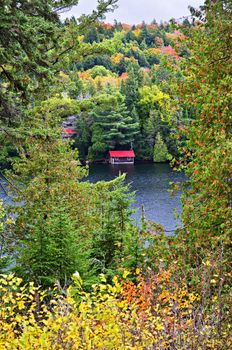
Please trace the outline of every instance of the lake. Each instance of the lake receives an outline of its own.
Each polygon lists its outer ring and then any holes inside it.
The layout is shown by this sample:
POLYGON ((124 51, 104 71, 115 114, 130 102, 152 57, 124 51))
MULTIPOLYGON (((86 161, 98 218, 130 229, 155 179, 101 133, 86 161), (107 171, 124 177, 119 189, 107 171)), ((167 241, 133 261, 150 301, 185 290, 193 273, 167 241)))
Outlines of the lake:
POLYGON ((136 213, 133 217, 135 223, 138 227, 140 225, 141 211, 142 204, 144 205, 145 211, 145 218, 156 222, 164 227, 166 231, 171 231, 180 225, 180 221, 175 219, 174 210, 178 213, 181 213, 180 193, 174 197, 169 194, 168 189, 170 189, 169 182, 179 182, 183 183, 186 179, 183 173, 174 172, 168 164, 163 164, 139 163, 132 165, 121 165, 99 164, 94 164, 90 165, 88 180, 94 183, 101 180, 110 180, 118 176, 119 172, 127 172, 126 182, 131 184, 132 191, 136 191, 133 207, 138 209, 136 213))
MULTIPOLYGON (((160 164, 140 163, 133 165, 121 165, 99 164, 94 164, 90 165, 89 174, 87 180, 93 183, 102 180, 110 180, 118 176, 119 172, 127 172, 126 181, 127 183, 131 183, 131 189, 136 192, 133 207, 137 208, 137 212, 133 215, 133 218, 135 225, 139 226, 141 221, 141 208, 144 204, 145 212, 145 217, 147 220, 151 220, 163 226, 167 232, 173 230, 180 225, 180 221, 175 219, 174 210, 176 210, 179 214, 181 212, 180 193, 174 197, 169 194, 168 190, 170 187, 169 182, 179 182, 183 183, 185 179, 184 173, 174 172, 168 164, 160 164)), ((3 199, 6 203, 10 203, 11 201, 4 189, 6 189, 7 184, 5 180, 0 177, 0 199, 3 199)))

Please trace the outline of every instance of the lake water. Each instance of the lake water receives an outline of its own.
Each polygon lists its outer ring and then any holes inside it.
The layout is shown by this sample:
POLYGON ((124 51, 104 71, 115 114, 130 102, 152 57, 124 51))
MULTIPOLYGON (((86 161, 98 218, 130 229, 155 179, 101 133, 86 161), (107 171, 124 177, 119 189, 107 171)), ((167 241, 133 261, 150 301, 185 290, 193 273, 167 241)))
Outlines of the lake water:
POLYGON ((145 211, 145 218, 156 222, 164 227, 166 231, 171 231, 180 225, 180 221, 175 219, 174 210, 176 210, 179 214, 181 211, 180 194, 178 194, 174 197, 169 194, 168 189, 170 189, 169 182, 179 182, 183 183, 186 179, 183 173, 174 172, 168 164, 160 164, 140 163, 142 164, 127 165, 94 164, 90 166, 89 175, 87 180, 94 183, 100 180, 110 180, 118 176, 119 172, 127 172, 126 182, 131 184, 132 191, 136 191, 134 207, 138 209, 134 217, 134 221, 136 225, 140 226, 141 210, 142 205, 144 205, 145 211))
POLYGON ((6 204, 10 204, 12 203, 11 199, 8 195, 7 185, 7 181, 0 175, 0 200, 1 200, 6 204))
MULTIPOLYGON (((136 191, 133 207, 138 208, 137 212, 133 216, 134 223, 139 227, 141 220, 141 208, 144 204, 145 212, 145 217, 147 220, 151 220, 163 226, 167 232, 173 230, 180 225, 180 221, 175 219, 174 210, 176 210, 179 214, 181 210, 180 199, 180 193, 173 197, 168 192, 170 182, 184 182, 185 177, 182 173, 174 172, 168 164, 148 164, 123 165, 95 164, 90 165, 89 174, 87 180, 94 183, 101 180, 110 180, 118 176, 119 172, 127 172, 126 182, 131 184, 132 191, 136 191)), ((5 180, 0 177, 0 199, 3 199, 6 203, 10 203, 11 201, 4 189, 6 189, 7 184, 5 180)))

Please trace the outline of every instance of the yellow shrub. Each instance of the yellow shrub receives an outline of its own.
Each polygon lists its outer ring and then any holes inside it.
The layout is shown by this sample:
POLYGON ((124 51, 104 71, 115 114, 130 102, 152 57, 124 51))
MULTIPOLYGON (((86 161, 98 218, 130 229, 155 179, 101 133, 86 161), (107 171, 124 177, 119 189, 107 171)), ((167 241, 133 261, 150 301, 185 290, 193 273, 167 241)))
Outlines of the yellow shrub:
POLYGON ((88 293, 82 290, 82 282, 78 273, 73 276, 73 284, 69 289, 65 297, 57 295, 51 299, 43 292, 32 284, 24 286, 22 280, 12 275, 4 275, 0 280, 0 349, 15 349, 32 350, 47 349, 52 350, 63 349, 94 350, 147 349, 176 349, 180 350, 195 349, 227 349, 230 345, 227 330, 223 330, 219 338, 217 334, 216 325, 208 314, 203 323, 196 328, 197 310, 199 306, 199 296, 189 292, 184 286, 178 286, 172 282, 172 273, 164 271, 146 281, 142 276, 138 276, 138 282, 134 283, 128 280, 129 272, 125 271, 122 281, 115 277, 112 284, 108 284, 103 276, 101 276, 101 284, 93 286, 92 292, 88 293))

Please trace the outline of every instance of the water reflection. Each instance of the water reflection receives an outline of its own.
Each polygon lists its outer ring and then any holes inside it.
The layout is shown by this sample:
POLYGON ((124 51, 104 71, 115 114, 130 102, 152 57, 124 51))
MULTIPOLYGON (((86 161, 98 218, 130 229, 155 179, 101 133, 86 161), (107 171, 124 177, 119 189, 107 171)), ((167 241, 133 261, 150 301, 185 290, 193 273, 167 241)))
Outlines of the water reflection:
MULTIPOLYGON (((119 165, 99 164, 95 164, 90 166, 89 176, 86 180, 94 183, 101 180, 105 180, 108 181, 118 176, 119 173, 127 173, 126 180, 127 183, 131 183, 131 189, 136 192, 133 207, 137 208, 137 212, 133 216, 134 221, 137 226, 140 226, 141 210, 142 205, 144 205, 146 219, 154 221, 157 223, 162 225, 168 231, 175 229, 180 223, 175 217, 173 212, 175 208, 178 214, 181 210, 180 201, 180 194, 173 197, 169 194, 168 190, 170 187, 169 182, 184 182, 185 176, 181 173, 173 172, 168 164, 137 164, 131 165, 125 164, 119 165)), ((5 190, 7 188, 7 184, 3 178, 0 178, 0 199, 9 204, 12 202, 5 190)))
POLYGON ((135 169, 135 165, 133 164, 114 164, 116 165, 109 164, 110 172, 112 175, 112 176, 116 177, 121 173, 126 173, 127 175, 127 177, 132 177, 134 173, 135 169))
POLYGON ((168 164, 140 164, 130 165, 126 164, 118 165, 95 164, 90 166, 90 172, 87 180, 94 183, 101 180, 110 180, 116 177, 120 173, 127 172, 126 181, 127 183, 131 183, 132 190, 136 191, 135 202, 132 207, 139 208, 134 216, 134 221, 136 225, 140 225, 141 211, 142 204, 144 205, 146 218, 156 222, 164 226, 166 230, 173 230, 180 224, 178 220, 175 219, 173 212, 175 208, 178 214, 181 210, 180 201, 180 194, 173 197, 169 194, 168 189, 170 189, 170 182, 183 182, 185 179, 184 174, 173 172, 168 164))

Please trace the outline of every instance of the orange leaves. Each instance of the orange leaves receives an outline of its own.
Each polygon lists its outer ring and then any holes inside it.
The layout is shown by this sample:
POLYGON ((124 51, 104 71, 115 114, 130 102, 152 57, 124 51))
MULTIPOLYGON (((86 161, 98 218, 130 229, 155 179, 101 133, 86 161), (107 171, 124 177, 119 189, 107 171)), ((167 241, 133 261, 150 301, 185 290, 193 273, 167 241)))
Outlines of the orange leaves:
POLYGON ((176 30, 172 33, 166 33, 166 36, 170 39, 175 40, 173 41, 178 41, 186 39, 186 36, 184 34, 177 30, 176 30))
POLYGON ((116 53, 115 55, 111 57, 111 60, 113 64, 117 66, 120 62, 125 56, 121 53, 116 53))
MULTIPOLYGON (((28 288, 21 285, 23 281, 11 275, 0 278, 0 292, 2 296, 0 303, 0 347, 7 350, 23 348, 25 350, 60 349, 84 350, 89 349, 115 349, 119 350, 128 349, 140 350, 153 348, 159 350, 169 349, 171 342, 174 349, 182 350, 191 349, 193 342, 200 350, 201 342, 205 341, 208 345, 207 349, 223 349, 222 344, 230 345, 225 334, 226 328, 221 329, 220 337, 217 336, 217 329, 214 323, 215 313, 199 318, 200 322, 196 321, 199 313, 199 298, 197 294, 189 293, 185 287, 177 286, 173 281, 174 275, 170 270, 162 271, 157 275, 151 275, 147 279, 139 273, 137 283, 128 280, 129 272, 125 270, 121 284, 116 276, 112 284, 107 284, 106 278, 101 274, 101 284, 93 286, 93 290, 87 293, 82 288, 83 284, 78 273, 74 274, 74 285, 68 289, 68 297, 55 296, 53 300, 43 302, 44 295, 38 294, 38 290, 31 284, 28 288), (216 342, 219 346, 214 348, 216 342)), ((210 282, 214 286, 219 276, 213 275, 210 282)), ((213 296, 213 304, 217 307, 218 296, 213 296)))
POLYGON ((90 74, 86 72, 80 72, 79 75, 81 79, 83 79, 90 78, 90 74))

